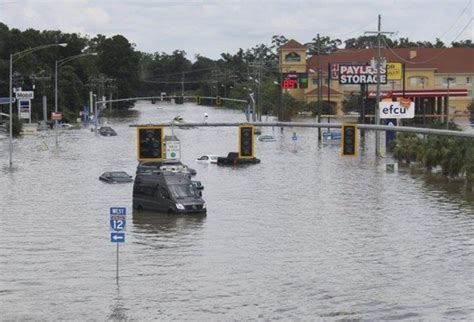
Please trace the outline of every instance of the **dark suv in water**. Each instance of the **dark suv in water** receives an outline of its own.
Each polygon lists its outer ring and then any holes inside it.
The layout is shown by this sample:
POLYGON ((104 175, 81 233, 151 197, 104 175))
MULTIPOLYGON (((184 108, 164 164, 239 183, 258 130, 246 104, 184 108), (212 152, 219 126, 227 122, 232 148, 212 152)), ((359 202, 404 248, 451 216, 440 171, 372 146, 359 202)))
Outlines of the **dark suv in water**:
POLYGON ((165 171, 152 173, 141 173, 136 176, 133 189, 133 208, 139 210, 149 210, 164 213, 179 213, 186 214, 191 213, 202 214, 206 214, 207 211, 205 202, 187 174, 165 171))

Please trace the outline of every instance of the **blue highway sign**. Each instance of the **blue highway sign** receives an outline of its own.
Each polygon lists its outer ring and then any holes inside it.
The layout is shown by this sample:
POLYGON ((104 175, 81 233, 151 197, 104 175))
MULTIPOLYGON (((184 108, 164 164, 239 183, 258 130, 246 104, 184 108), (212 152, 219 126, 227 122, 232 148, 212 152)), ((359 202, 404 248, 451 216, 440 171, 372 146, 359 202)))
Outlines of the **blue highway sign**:
POLYGON ((125 241, 125 233, 123 232, 112 232, 111 235, 111 242, 114 243, 124 243, 125 241))
POLYGON ((341 140, 341 132, 323 132, 323 140, 341 140))
POLYGON ((124 207, 111 207, 110 210, 110 215, 126 215, 126 208, 124 207))
POLYGON ((112 231, 119 232, 119 231, 123 231, 125 230, 126 222, 125 218, 117 218, 119 219, 111 218, 114 216, 111 216, 110 224, 112 231))

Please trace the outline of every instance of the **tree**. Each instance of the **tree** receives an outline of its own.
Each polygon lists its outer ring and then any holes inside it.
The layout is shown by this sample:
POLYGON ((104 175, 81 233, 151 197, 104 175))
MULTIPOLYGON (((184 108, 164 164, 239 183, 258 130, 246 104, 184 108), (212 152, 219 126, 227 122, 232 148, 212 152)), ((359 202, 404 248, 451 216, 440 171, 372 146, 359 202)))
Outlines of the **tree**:
MULTIPOLYGON (((134 50, 134 46, 124 37, 120 35, 117 35, 110 38, 106 38, 97 45, 98 54, 97 59, 98 70, 109 78, 114 79, 119 93, 121 97, 133 97, 139 87, 139 64, 140 54, 134 50)), ((129 103, 123 103, 119 104, 119 108, 130 107, 129 103)))
MULTIPOLYGON (((343 42, 339 39, 330 39, 330 37, 324 36, 320 38, 320 54, 324 55, 329 54, 338 50, 338 45, 339 47, 342 43, 343 42)), ((305 43, 305 47, 307 48, 307 54, 309 55, 313 55, 317 54, 318 48, 318 41, 316 36, 315 38, 313 38, 311 42, 307 43, 305 43)))
POLYGON ((472 40, 468 39, 469 40, 462 40, 458 42, 453 42, 451 43, 453 48, 474 48, 474 42, 473 44, 472 40))

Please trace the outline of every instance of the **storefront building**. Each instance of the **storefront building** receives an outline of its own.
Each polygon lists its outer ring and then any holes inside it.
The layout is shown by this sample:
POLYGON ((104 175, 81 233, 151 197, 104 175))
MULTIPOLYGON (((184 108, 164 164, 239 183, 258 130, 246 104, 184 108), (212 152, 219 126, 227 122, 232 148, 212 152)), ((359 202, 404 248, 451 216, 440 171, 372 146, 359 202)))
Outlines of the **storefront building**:
MULTIPOLYGON (((385 62, 381 79, 381 99, 397 99, 403 97, 410 97, 415 103, 417 115, 423 114, 427 117, 450 117, 469 114, 467 108, 473 102, 474 58, 474 48, 382 48, 381 53, 381 61, 385 62)), ((279 48, 279 65, 282 75, 286 76, 293 72, 300 74, 307 73, 307 88, 284 89, 296 99, 314 102, 318 100, 318 75, 321 75, 321 103, 330 107, 331 114, 343 115, 343 101, 355 96, 361 96, 369 100, 374 99, 376 92, 376 82, 370 72, 372 62, 372 73, 376 68, 373 61, 377 55, 377 49, 361 49, 339 50, 328 55, 320 55, 319 60, 317 56, 306 57, 306 48, 296 40, 291 40, 279 48), (366 81, 372 84, 362 85, 360 83, 366 81), (364 72, 369 71, 368 78, 364 72)))

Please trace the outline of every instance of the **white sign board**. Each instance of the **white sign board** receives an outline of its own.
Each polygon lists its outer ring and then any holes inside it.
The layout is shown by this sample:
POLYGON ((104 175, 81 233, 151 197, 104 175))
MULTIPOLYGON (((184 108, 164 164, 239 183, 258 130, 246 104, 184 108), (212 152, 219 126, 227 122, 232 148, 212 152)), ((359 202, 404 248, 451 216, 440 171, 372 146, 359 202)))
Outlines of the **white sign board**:
POLYGON ((381 119, 392 119, 415 118, 415 106, 414 102, 410 102, 408 107, 402 106, 400 102, 379 102, 379 114, 381 119))
POLYGON ((34 92, 32 91, 17 91, 15 94, 17 99, 34 99, 34 92))
POLYGON ((180 160, 180 141, 165 141, 166 147, 166 159, 179 160, 180 160))

